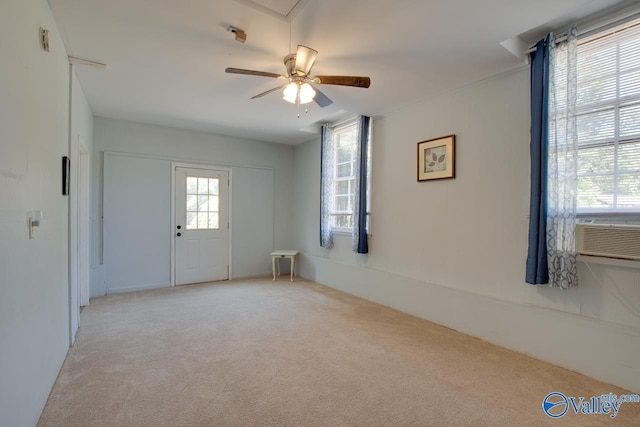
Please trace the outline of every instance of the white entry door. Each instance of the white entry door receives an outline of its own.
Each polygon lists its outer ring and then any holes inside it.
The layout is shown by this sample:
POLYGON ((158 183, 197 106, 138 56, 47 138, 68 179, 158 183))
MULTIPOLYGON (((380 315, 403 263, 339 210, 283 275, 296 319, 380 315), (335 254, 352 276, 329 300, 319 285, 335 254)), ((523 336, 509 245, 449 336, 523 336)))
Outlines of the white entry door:
POLYGON ((225 280, 229 278, 229 177, 229 172, 224 170, 216 170, 176 167, 175 180, 175 263, 176 285, 225 280))

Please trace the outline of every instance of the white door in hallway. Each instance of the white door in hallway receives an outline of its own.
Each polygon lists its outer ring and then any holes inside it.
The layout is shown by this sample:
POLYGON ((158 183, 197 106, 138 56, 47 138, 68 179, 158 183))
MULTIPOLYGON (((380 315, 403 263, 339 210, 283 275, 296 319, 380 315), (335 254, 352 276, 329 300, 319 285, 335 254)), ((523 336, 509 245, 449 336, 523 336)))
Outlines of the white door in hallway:
POLYGON ((229 172, 225 170, 204 169, 175 167, 175 227, 174 231, 175 243, 175 281, 176 285, 225 280, 229 279, 229 172))

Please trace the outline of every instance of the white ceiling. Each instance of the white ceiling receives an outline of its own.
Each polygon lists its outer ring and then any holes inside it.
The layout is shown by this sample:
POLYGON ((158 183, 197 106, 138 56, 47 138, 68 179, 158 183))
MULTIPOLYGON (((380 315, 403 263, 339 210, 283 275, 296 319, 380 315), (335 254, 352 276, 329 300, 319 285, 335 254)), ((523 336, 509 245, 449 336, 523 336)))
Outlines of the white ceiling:
POLYGON ((377 116, 522 65, 523 61, 500 44, 508 40, 518 42, 517 35, 532 39, 538 29, 572 19, 577 19, 611 6, 630 3, 617 0, 305 0, 295 0, 49 0, 69 55, 109 64, 106 71, 76 65, 76 71, 94 115, 209 132, 265 141, 293 144, 309 140, 318 123, 337 118, 349 112, 377 116), (283 57, 289 53, 290 28, 285 15, 292 9, 291 41, 293 51, 297 44, 305 44, 320 52, 311 74, 366 75, 372 78, 370 89, 322 85, 321 90, 335 102, 330 107, 320 108, 314 103, 297 118, 297 107, 282 100, 279 91, 252 101, 249 97, 283 83, 275 79, 224 73, 226 67, 244 68, 284 74, 283 57), (230 24, 247 32, 246 44, 238 43, 227 29, 230 24))

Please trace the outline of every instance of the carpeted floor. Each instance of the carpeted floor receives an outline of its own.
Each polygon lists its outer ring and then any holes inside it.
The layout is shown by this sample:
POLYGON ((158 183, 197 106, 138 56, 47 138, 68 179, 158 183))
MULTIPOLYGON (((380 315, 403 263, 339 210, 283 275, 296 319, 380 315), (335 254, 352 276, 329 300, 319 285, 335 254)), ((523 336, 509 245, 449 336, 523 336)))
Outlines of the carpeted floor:
POLYGON ((622 403, 618 416, 574 414, 572 410, 558 420, 549 419, 542 410, 542 399, 550 392, 559 391, 568 396, 588 397, 611 393, 624 394, 624 390, 337 291, 311 282, 262 279, 189 286, 95 298, 83 312, 77 342, 71 349, 41 417, 39 426, 474 426, 604 425, 609 426, 640 426, 640 403, 622 403))

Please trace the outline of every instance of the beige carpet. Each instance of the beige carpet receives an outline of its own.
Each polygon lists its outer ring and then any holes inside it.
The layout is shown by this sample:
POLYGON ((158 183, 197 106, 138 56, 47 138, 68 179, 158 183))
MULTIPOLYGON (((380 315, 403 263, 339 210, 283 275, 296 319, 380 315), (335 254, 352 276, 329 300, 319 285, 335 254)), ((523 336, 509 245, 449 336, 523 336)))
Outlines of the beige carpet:
POLYGON ((542 401, 546 394, 556 390, 575 397, 626 393, 621 389, 398 312, 307 281, 272 281, 264 279, 189 286, 97 298, 83 312, 77 342, 69 353, 40 420, 39 426, 450 426, 494 426, 587 425, 640 426, 640 403, 623 403, 616 420, 604 415, 576 415, 570 410, 562 419, 552 420, 542 411, 542 401))

